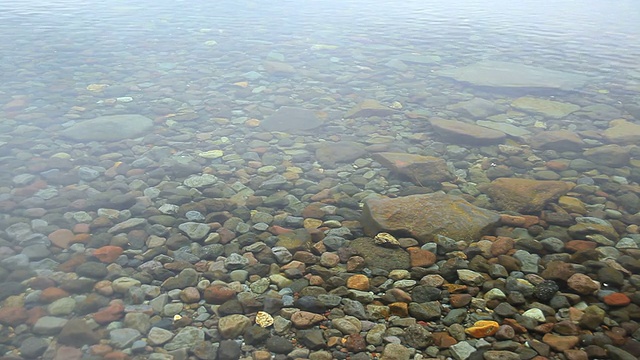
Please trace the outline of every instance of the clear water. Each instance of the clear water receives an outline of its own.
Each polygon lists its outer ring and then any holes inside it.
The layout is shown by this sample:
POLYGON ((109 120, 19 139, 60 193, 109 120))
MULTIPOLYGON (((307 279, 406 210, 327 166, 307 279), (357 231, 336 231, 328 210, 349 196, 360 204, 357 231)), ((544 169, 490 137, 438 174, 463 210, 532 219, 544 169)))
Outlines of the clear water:
MULTIPOLYGON (((466 64, 484 59, 502 59, 590 73, 606 88, 636 89, 640 71, 640 5, 637 1, 561 0, 551 2, 525 1, 382 1, 204 1, 4 1, 0 2, 0 101, 21 93, 41 98, 40 106, 57 104, 88 84, 102 81, 131 84, 148 76, 148 82, 164 82, 179 92, 191 82, 225 80, 256 69, 270 51, 278 52, 297 67, 306 66, 310 73, 323 73, 321 86, 333 90, 345 86, 340 79, 361 66, 371 68, 388 92, 401 91, 399 81, 395 84, 376 68, 394 54, 411 52, 440 56, 443 61, 431 67, 466 64), (340 63, 327 63, 323 55, 309 49, 316 43, 340 46, 330 54, 340 63), (218 45, 206 45, 207 41, 215 41, 218 45)), ((429 79, 429 67, 416 67, 415 79, 429 79)), ((310 77, 306 79, 313 85, 320 79, 310 77)), ((382 84, 369 84, 371 91, 382 84)))

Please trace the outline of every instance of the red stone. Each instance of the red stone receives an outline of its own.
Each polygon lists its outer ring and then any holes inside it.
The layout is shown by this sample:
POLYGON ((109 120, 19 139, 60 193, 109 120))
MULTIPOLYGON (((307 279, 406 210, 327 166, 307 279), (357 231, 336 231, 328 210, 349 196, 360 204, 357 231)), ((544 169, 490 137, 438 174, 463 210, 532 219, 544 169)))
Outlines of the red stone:
POLYGON ((490 251, 492 256, 496 257, 500 255, 505 255, 514 248, 515 240, 509 237, 499 236, 491 245, 490 251))
POLYGON ((121 247, 108 245, 95 250, 92 255, 102 262, 105 263, 112 263, 123 253, 123 249, 121 247))
POLYGON ((55 287, 51 287, 44 289, 40 294, 40 299, 39 297, 40 302, 47 304, 59 299, 62 298, 69 296, 68 292, 62 289, 55 287))
POLYGON ((350 352, 361 352, 366 350, 367 343, 366 342, 362 335, 355 333, 357 334, 352 334, 347 336, 344 345, 350 352))
POLYGON ((103 357, 104 360, 126 360, 130 359, 129 355, 126 354, 126 353, 119 351, 114 351, 109 353, 108 353, 105 355, 103 357))
POLYGON ((575 252, 594 249, 597 247, 597 243, 593 242, 594 241, 580 240, 570 240, 572 241, 568 241, 565 245, 565 249, 569 251, 570 252, 575 252))
POLYGON ((24 307, 12 306, 8 306, 6 307, 0 307, 0 324, 11 326, 16 326, 24 322, 28 319, 28 315, 27 311, 24 307))
POLYGON ((93 314, 93 317, 96 322, 100 324, 106 324, 118 320, 122 318, 124 313, 124 303, 120 300, 113 300, 108 306, 93 314))
POLYGON ((204 289, 203 293, 203 297, 206 302, 212 304, 221 304, 227 301, 232 299, 236 296, 236 292, 232 289, 224 285, 218 284, 214 284, 204 289))
POLYGON ((604 297, 603 299, 606 304, 610 306, 626 306, 630 304, 631 300, 628 296, 622 293, 613 293, 604 297))
POLYGON ((68 248, 74 238, 74 234, 71 230, 65 229, 57 229, 48 235, 49 240, 56 246, 64 249, 68 248))
POLYGON ((26 324, 32 326, 42 317, 47 315, 47 311, 42 307, 38 306, 32 308, 27 311, 28 315, 28 319, 26 320, 26 324))
POLYGON ((280 235, 285 233, 289 233, 293 232, 293 230, 276 225, 269 227, 268 231, 272 233, 274 235, 280 235))
POLYGON ((428 267, 432 265, 436 262, 436 255, 429 251, 425 250, 415 247, 411 247, 406 249, 410 255, 410 259, 411 267, 428 267))

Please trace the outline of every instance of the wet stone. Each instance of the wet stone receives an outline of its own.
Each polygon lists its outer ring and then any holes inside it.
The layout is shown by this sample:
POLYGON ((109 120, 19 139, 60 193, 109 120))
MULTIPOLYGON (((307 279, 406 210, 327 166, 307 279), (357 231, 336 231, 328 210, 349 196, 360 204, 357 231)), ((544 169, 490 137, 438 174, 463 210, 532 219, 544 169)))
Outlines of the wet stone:
POLYGON ((135 341, 142 337, 138 330, 127 328, 120 329, 115 329, 109 332, 110 344, 119 349, 123 349, 129 347, 135 341))
POLYGON ((23 357, 33 359, 37 358, 44 353, 47 348, 48 348, 49 344, 45 339, 37 337, 29 337, 21 343, 19 348, 20 352, 23 357))

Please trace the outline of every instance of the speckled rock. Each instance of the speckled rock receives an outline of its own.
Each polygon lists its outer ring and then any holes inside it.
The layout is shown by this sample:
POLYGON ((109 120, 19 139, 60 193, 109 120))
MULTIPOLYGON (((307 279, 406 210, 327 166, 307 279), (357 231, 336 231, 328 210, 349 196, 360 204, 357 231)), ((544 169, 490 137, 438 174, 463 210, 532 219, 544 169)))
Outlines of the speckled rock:
POLYGON ((503 210, 514 211, 521 213, 535 213, 541 211, 547 203, 557 200, 560 196, 566 194, 574 185, 561 181, 550 181, 515 178, 498 178, 491 182, 486 188, 486 190, 498 207, 503 210))
POLYGON ((392 232, 408 233, 423 244, 434 240, 437 235, 443 235, 457 240, 470 241, 477 239, 491 231, 498 223, 501 217, 497 213, 477 207, 458 197, 438 193, 422 195, 414 195, 390 199, 386 198, 374 199, 368 199, 365 203, 363 210, 362 223, 366 234, 372 237, 381 232, 392 232))

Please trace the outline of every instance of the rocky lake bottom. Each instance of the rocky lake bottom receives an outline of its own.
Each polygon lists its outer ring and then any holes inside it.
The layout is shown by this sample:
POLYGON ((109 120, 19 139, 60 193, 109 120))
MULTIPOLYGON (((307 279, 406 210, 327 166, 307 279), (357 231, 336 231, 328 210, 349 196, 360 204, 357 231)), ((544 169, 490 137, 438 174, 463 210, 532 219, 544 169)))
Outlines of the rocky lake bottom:
MULTIPOLYGON (((359 33, 339 34, 332 30, 280 35, 263 40, 260 22, 250 29, 235 23, 224 33, 195 22, 187 35, 167 30, 168 16, 155 26, 141 29, 154 34, 150 39, 113 31, 111 39, 99 36, 107 28, 73 28, 81 33, 66 42, 38 30, 23 34, 24 46, 6 50, 0 98, 0 359, 110 360, 363 359, 398 360, 631 360, 640 358, 640 76, 632 49, 614 56, 598 54, 612 44, 596 42, 587 62, 572 42, 563 57, 548 48, 532 61, 529 56, 534 40, 470 34, 463 27, 433 23, 449 31, 426 34, 406 23, 394 33, 366 27, 359 33), (508 56, 495 54, 495 49, 513 49, 508 56)), ((127 21, 128 8, 121 8, 117 19, 127 21)))

